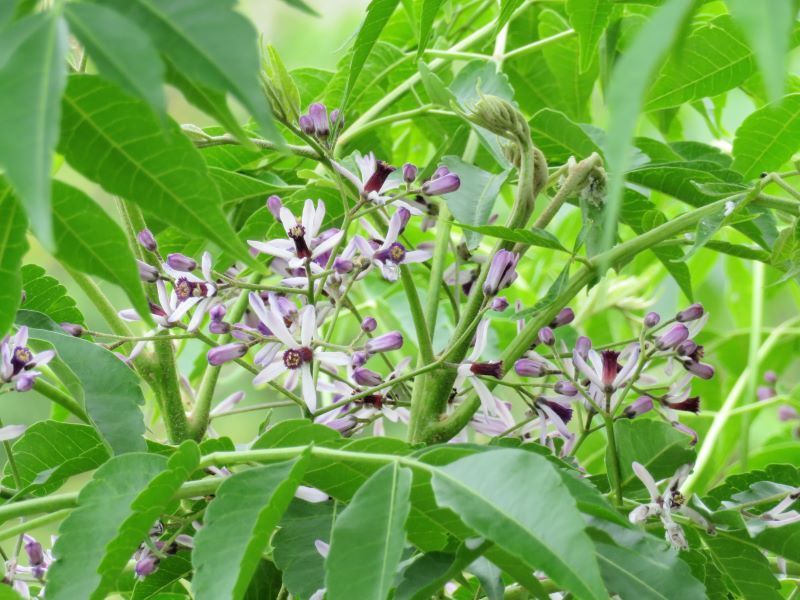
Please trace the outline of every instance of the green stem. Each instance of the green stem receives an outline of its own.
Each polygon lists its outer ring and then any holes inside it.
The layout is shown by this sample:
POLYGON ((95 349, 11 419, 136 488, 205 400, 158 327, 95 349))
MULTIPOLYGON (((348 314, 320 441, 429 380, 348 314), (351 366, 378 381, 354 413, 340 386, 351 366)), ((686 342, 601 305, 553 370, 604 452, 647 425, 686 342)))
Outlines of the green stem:
POLYGON ((89 416, 76 400, 58 388, 47 382, 42 378, 38 378, 34 384, 34 390, 55 403, 61 406, 86 423, 91 423, 89 416))
POLYGON ((434 359, 429 331, 413 277, 410 271, 406 265, 400 265, 400 272, 402 284, 408 301, 417 336, 417 341, 422 359, 426 363, 432 363, 434 359))
POLYGON ((71 512, 70 509, 63 509, 46 515, 20 523, 16 525, 0 531, 0 541, 4 541, 25 533, 50 524, 54 522, 62 520, 71 512))
POLYGON ((102 291, 88 276, 72 269, 64 264, 64 268, 93 304, 114 333, 118 335, 129 337, 134 336, 126 323, 119 316, 115 308, 102 291))
POLYGON ((435 331, 438 314, 438 308, 444 273, 452 226, 449 211, 445 203, 441 203, 437 221, 435 247, 432 259, 429 284, 426 297, 425 318, 431 331, 435 331))
MULTIPOLYGON (((151 387, 157 396, 164 420, 167 434, 171 442, 179 443, 188 438, 188 421, 183 403, 176 365, 173 343, 171 339, 165 339, 154 342, 155 358, 155 363, 152 367, 158 384, 151 387)), ((163 335, 168 335, 165 331, 163 335)))
POLYGON ((607 413, 602 415, 607 435, 606 458, 607 473, 611 487, 614 490, 615 502, 618 507, 623 506, 622 481, 620 463, 614 428, 614 420, 612 416, 607 413))
MULTIPOLYGON (((761 341, 761 331, 763 324, 764 292, 764 279, 765 267, 763 263, 755 262, 753 266, 751 317, 751 330, 749 338, 748 357, 748 364, 753 365, 757 364, 759 348, 761 341)), ((740 464, 743 472, 748 471, 748 466, 750 447, 750 429, 752 421, 752 415, 748 413, 743 416, 742 421, 740 457, 740 464)), ((759 376, 759 370, 753 366, 749 371, 746 397, 755 403, 759 376)))

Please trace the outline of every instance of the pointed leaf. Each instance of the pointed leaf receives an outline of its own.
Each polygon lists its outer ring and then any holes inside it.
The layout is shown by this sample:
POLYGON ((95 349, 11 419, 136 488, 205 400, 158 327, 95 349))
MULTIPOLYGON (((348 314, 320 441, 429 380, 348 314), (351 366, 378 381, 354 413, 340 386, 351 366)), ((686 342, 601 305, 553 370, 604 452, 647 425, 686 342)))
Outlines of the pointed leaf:
POLYGON ((70 31, 80 40, 102 76, 120 85, 123 89, 149 103, 152 108, 162 116, 166 116, 166 102, 163 88, 164 66, 149 36, 134 22, 112 9, 99 4, 71 3, 65 6, 65 15, 70 26, 70 31))
POLYGON ((207 507, 203 528, 196 534, 192 561, 196 571, 191 586, 197 600, 227 598, 238 600, 243 598, 272 532, 291 501, 308 463, 308 458, 304 456, 290 461, 252 468, 238 473, 225 480, 217 490, 215 498, 207 507))
POLYGON ((99 469, 78 496, 78 506, 61 524, 54 552, 57 560, 48 572, 48 599, 105 598, 115 587, 116 581, 125 566, 180 487, 196 469, 200 456, 197 446, 194 442, 185 442, 169 460, 159 455, 134 453, 113 458, 99 469))
POLYGON ((148 317, 150 313, 133 253, 121 227, 81 190, 59 181, 54 181, 52 205, 57 258, 63 263, 76 270, 91 275, 95 275, 122 288, 139 314, 148 317))
POLYGON ((13 194, 10 187, 4 180, 0 179, 0 215, 4 215, 0 221, 0 281, 4 282, 0 288, 0 336, 6 335, 14 321, 15 314, 21 303, 23 288, 21 270, 23 258, 28 250, 28 244, 26 236, 28 223, 23 209, 13 194))
POLYGON ((520 450, 504 449, 466 457, 433 472, 432 484, 438 503, 456 512, 463 521, 480 535, 492 541, 499 547, 513 555, 530 569, 541 569, 558 584, 583 598, 607 598, 601 579, 592 544, 584 530, 583 520, 554 466, 544 457, 520 450))
POLYGON ((68 295, 66 288, 57 280, 46 273, 45 269, 37 265, 27 264, 22 267, 23 289, 25 293, 25 299, 21 307, 28 311, 35 311, 46 315, 56 323, 68 322, 76 324, 85 325, 85 320, 74 299, 68 295))
POLYGON ((491 225, 477 226, 468 225, 460 223, 454 223, 458 226, 466 230, 471 231, 495 238, 518 243, 568 252, 555 235, 545 230, 536 228, 524 229, 519 228, 515 229, 502 226, 491 225))
POLYGON ((529 121, 532 139, 538 148, 543 152, 550 163, 564 163, 571 155, 579 160, 589 156, 594 152, 601 153, 600 149, 592 138, 578 125, 572 121, 564 114, 558 111, 550 109, 541 109, 529 121))
POLYGON ((52 10, 36 14, 16 22, 4 30, 0 46, 0 86, 3 90, 0 100, 0 165, 26 211, 32 227, 45 247, 51 248, 53 241, 50 208, 50 179, 53 151, 57 142, 60 113, 60 100, 66 78, 67 28, 52 10))
POLYGON ((336 519, 333 529, 329 555, 326 560, 326 577, 327 599, 332 600, 348 600, 352 598, 367 600, 386 600, 393 583, 396 570, 402 555, 405 536, 405 524, 410 508, 409 499, 411 484, 411 472, 395 463, 390 463, 379 470, 357 491, 350 503, 336 519))
POLYGON ((417 56, 421 57, 427 47, 428 43, 436 16, 445 0, 423 0, 420 14, 419 37, 417 56))
POLYGON ((612 0, 567 0, 566 9, 570 23, 577 33, 580 47, 580 71, 587 71, 596 57, 595 53, 600 39, 609 21, 614 4, 612 0))
POLYGON ((90 75, 72 75, 69 80, 63 106, 62 135, 59 148, 71 166, 109 191, 137 204, 155 217, 169 221, 189 233, 207 238, 252 264, 249 253, 239 242, 221 210, 216 188, 211 181, 201 156, 173 122, 164 130, 154 115, 144 103, 125 94, 114 85, 90 75))
POLYGON ((777 600, 783 596, 779 593, 780 584, 772 572, 769 562, 758 547, 746 540, 737 539, 721 531, 716 537, 703 534, 703 541, 710 555, 722 574, 724 580, 734 595, 743 598, 757 598, 761 600, 777 600))

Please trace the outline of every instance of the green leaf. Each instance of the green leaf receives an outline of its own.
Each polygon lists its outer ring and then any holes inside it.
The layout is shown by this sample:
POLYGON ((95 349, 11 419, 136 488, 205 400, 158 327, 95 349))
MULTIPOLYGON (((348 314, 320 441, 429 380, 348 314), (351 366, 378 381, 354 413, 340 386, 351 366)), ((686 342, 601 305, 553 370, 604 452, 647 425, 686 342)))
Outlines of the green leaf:
POLYGON ((130 368, 111 352, 84 339, 41 329, 30 329, 30 338, 43 340, 53 345, 59 357, 72 371, 80 381, 84 391, 85 407, 92 421, 115 454, 145 450, 143 415, 139 407, 144 401, 138 378, 130 368))
POLYGON ((418 62, 418 69, 423 86, 430 100, 437 104, 445 107, 449 107, 451 101, 456 102, 454 94, 446 87, 442 81, 423 61, 418 62))
POLYGON ((172 500, 173 496, 196 468, 200 457, 197 445, 193 442, 185 442, 169 460, 157 455, 136 453, 115 457, 99 468, 91 480, 80 492, 77 507, 61 524, 54 552, 57 560, 48 572, 48 597, 57 600, 79 598, 105 598, 134 552, 147 536, 154 523, 172 500))
POLYGON ((411 484, 411 472, 395 463, 390 463, 379 470, 359 488, 350 503, 336 519, 331 537, 330 552, 325 562, 327 596, 328 600, 348 600, 353 597, 366 600, 385 600, 389 594, 403 550, 405 535, 405 523, 410 510, 409 499, 411 484))
POLYGON ((644 487, 633 471, 632 465, 635 460, 645 466, 657 481, 670 477, 682 466, 694 462, 695 452, 690 447, 691 438, 664 422, 648 419, 617 420, 614 425, 623 489, 633 491, 642 491, 644 487))
POLYGON ((753 2, 749 0, 726 0, 734 20, 743 32, 755 54, 755 58, 763 78, 767 94, 771 101, 777 101, 783 93, 787 56, 793 24, 795 22, 796 4, 793 0, 779 0, 771 2, 753 2))
POLYGON ((719 94, 735 87, 746 80, 754 71, 753 55, 728 15, 722 15, 693 31, 683 43, 679 52, 668 60, 649 92, 645 110, 650 111, 679 106, 687 102, 719 94))
POLYGON ((284 3, 310 15, 315 16, 320 16, 318 12, 316 11, 303 0, 283 0, 284 3))
POLYGON ((69 80, 63 106, 62 137, 58 147, 72 167, 90 179, 99 183, 108 191, 136 203, 155 217, 172 223, 189 233, 214 241, 222 248, 253 264, 249 252, 238 242, 219 205, 219 196, 200 155, 175 124, 170 121, 167 132, 160 126, 157 119, 144 103, 125 94, 114 85, 94 76, 72 75, 69 80))
POLYGON ((584 530, 583 520, 554 466, 545 457, 519 450, 503 449, 463 458, 434 472, 431 482, 439 504, 455 511, 469 527, 515 557, 531 569, 541 569, 558 584, 582 598, 607 598, 601 579, 592 544, 584 530))
POLYGON ((301 598, 308 598, 325 586, 324 559, 314 544, 318 540, 329 544, 334 515, 334 502, 310 503, 295 499, 289 506, 272 541, 274 548, 273 555, 275 562, 283 574, 283 581, 290 593, 301 598))
POLYGON ((341 106, 346 107, 352 90, 370 54, 382 31, 398 4, 399 0, 371 0, 366 10, 366 16, 358 32, 353 46, 348 75, 341 106))
POLYGON ((78 271, 99 277, 123 289, 139 314, 148 317, 150 313, 133 253, 121 227, 81 190, 59 181, 54 181, 52 202, 54 231, 56 246, 56 256, 61 262, 78 271))
POLYGON ((754 179, 763 171, 771 171, 777 169, 787 162, 800 147, 800 94, 789 94, 778 102, 765 106, 751 113, 742 123, 736 131, 733 148, 734 161, 733 169, 741 173, 745 179, 754 179))
POLYGON ((54 278, 46 274, 45 269, 37 265, 30 264, 22 266, 23 289, 25 293, 25 299, 21 306, 26 310, 39 312, 46 315, 57 323, 66 322, 85 325, 85 319, 76 305, 76 301, 68 295, 65 287, 54 278))
POLYGON ((251 449, 262 449, 308 445, 313 443, 317 444, 342 439, 341 434, 332 428, 319 424, 314 423, 306 419, 289 419, 278 423, 263 434, 252 444, 251 449))
POLYGON ((0 97, 0 164, 28 215, 31 226, 45 247, 52 248, 53 242, 50 208, 50 179, 53 151, 57 142, 60 113, 60 100, 66 78, 67 27, 52 10, 27 17, 6 28, 0 41, 0 80, 4 91, 0 97))
POLYGON ((631 145, 647 88, 672 45, 679 36, 682 25, 695 7, 695 0, 673 0, 658 8, 644 24, 616 63, 612 72, 606 96, 606 102, 610 109, 608 133, 604 147, 609 178, 608 183, 606 222, 607 228, 603 246, 608 249, 613 242, 624 191, 625 175, 631 160, 631 145))
POLYGON ((267 77, 273 84, 276 91, 279 95, 278 99, 280 104, 286 112, 286 117, 294 121, 299 119, 301 107, 299 91, 291 76, 287 70, 277 51, 272 45, 267 44, 263 49, 262 56, 262 67, 267 77))
POLYGON ((21 271, 22 261, 29 248, 26 236, 28 223, 23 209, 13 194, 10 187, 4 180, 0 179, 0 214, 4 216, 0 221, 0 281, 4 282, 0 288, 0 335, 5 335, 13 324, 15 315, 21 303, 23 284, 21 271))
POLYGON ((598 532, 592 531, 601 571, 608 590, 612 595, 616 594, 623 600, 636 600, 645 598, 649 600, 671 600, 678 597, 684 600, 704 600, 706 596, 703 584, 692 576, 688 565, 681 560, 676 552, 659 540, 635 530, 607 526, 606 529, 613 532, 613 540, 598 532))
POLYGON ((282 589, 282 574, 276 567, 274 563, 268 560, 262 559, 259 562, 255 573, 251 579, 247 590, 243 600, 278 600, 282 589))
MULTIPOLYGON (((571 117, 580 120, 585 119, 588 115, 587 105, 597 78, 599 61, 593 61, 587 69, 582 69, 579 63, 579 41, 573 36, 564 38, 544 46, 541 51, 550 70, 556 77, 563 105, 563 111, 571 117)), ((559 34, 569 29, 568 23, 557 12, 548 9, 542 11, 539 23, 539 38, 545 38, 559 34)))
MULTIPOLYGON (((508 170, 495 174, 490 173, 480 168, 470 164, 455 156, 446 156, 442 158, 441 163, 458 175, 461 181, 461 186, 454 192, 445 195, 444 198, 450 211, 459 222, 473 226, 482 226, 487 223, 500 190, 509 174, 508 170)), ((479 243, 481 235, 467 231, 465 235, 469 248, 475 248, 479 243)))
POLYGON ((195 573, 192 583, 193 591, 197 600, 227 598, 235 600, 243 598, 263 552, 269 543, 270 535, 288 506, 308 464, 308 458, 304 456, 289 461, 252 468, 238 473, 225 480, 218 489, 215 498, 208 506, 203 527, 195 537, 195 546, 192 556, 195 573))
POLYGON ((555 235, 545 230, 536 228, 524 229, 514 229, 503 226, 484 225, 479 227, 458 223, 454 223, 458 226, 466 230, 471 231, 495 238, 518 243, 568 252, 563 246, 555 235))
POLYGON ((422 56, 427 47, 432 30, 434 21, 439 11, 445 0, 422 0, 422 5, 420 15, 419 38, 417 54, 418 58, 422 56))
MULTIPOLYGON (((93 427, 86 425, 60 422, 48 420, 38 422, 27 428, 21 437, 14 442, 12 450, 18 474, 23 486, 20 492, 36 496, 48 494, 56 490, 71 476, 93 470, 108 460, 109 454, 105 444, 93 427)), ((15 487, 16 481, 7 462, 3 475, 3 486, 15 487)))
POLYGON ((590 136, 578 125, 561 112, 546 108, 539 111, 530 119, 529 124, 532 138, 537 147, 544 153, 549 163, 554 164, 565 162, 571 156, 581 159, 589 156, 594 152, 600 154, 601 150, 590 136))
POLYGON ((257 33, 251 22, 235 10, 235 0, 103 0, 134 21, 144 30, 148 32, 159 49, 183 76, 213 90, 230 93, 252 114, 267 138, 279 141, 281 137, 272 119, 268 103, 262 94, 258 77, 260 66, 257 33))
POLYGON ((566 9, 569 20, 578 37, 580 52, 580 69, 583 73, 588 70, 595 59, 595 54, 600 39, 608 23, 614 6, 612 0, 567 0, 566 9))
POLYGON ((149 36, 133 22, 112 9, 98 4, 71 3, 66 5, 64 11, 72 33, 80 40, 102 76, 120 85, 123 89, 149 103, 157 113, 166 117, 166 102, 163 90, 164 66, 149 36))
POLYGON ((755 598, 766 600, 777 600, 782 597, 778 592, 781 586, 773 574, 767 559, 756 546, 746 541, 737 539, 720 531, 719 535, 713 536, 702 534, 703 542, 714 562, 721 572, 724 580, 729 589, 737 596, 743 598, 755 598))
POLYGON ((501 4, 500 13, 497 20, 496 28, 496 32, 499 32, 507 22, 508 23, 515 12, 522 4, 524 0, 501 0, 501 4))

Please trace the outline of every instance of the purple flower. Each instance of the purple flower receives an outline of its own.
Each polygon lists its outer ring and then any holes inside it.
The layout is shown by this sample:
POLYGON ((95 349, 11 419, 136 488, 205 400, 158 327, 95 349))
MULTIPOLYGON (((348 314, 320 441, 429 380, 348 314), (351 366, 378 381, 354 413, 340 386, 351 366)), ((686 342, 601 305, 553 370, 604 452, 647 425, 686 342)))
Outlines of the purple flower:
POLYGON ((661 350, 673 349, 689 338, 689 329, 684 325, 679 323, 671 327, 666 333, 655 340, 656 347, 661 350))
POLYGON ((418 170, 416 166, 410 163, 406 163, 403 165, 402 172, 404 181, 409 184, 412 183, 416 180, 418 174, 418 170))
POLYGON ((301 381, 304 401, 311 412, 315 411, 317 406, 317 391, 314 383, 312 364, 314 360, 327 367, 335 369, 339 366, 345 366, 351 361, 345 353, 321 351, 313 348, 317 327, 316 308, 312 305, 305 306, 300 315, 299 340, 292 334, 285 324, 283 315, 278 308, 278 303, 274 295, 269 295, 269 309, 258 294, 249 293, 250 305, 261 321, 286 348, 282 353, 278 351, 272 353, 271 359, 253 381, 253 385, 259 385, 272 381, 288 371, 294 380, 299 376, 301 381))
POLYGON ((680 323, 693 321, 701 318, 704 314, 704 309, 702 305, 698 303, 696 303, 679 312, 674 319, 680 323))
POLYGON ((379 385, 383 381, 383 377, 378 373, 362 366, 353 370, 353 379, 358 385, 372 387, 379 385))
POLYGON ((759 401, 765 401, 777 396, 777 393, 774 388, 767 386, 759 386, 757 389, 757 397, 759 401))
POLYGON ((488 296, 494 296, 501 290, 510 286, 517 279, 516 267, 519 261, 519 254, 505 250, 499 250, 492 259, 483 288, 484 294, 488 296))
POLYGON ((696 413, 695 414, 699 413, 700 407, 700 399, 697 395, 693 397, 690 397, 677 401, 664 400, 664 405, 673 410, 696 413))
POLYGON ((24 548, 28 556, 30 565, 33 566, 38 566, 44 563, 45 557, 41 544, 36 539, 29 535, 25 534, 23 537, 24 543, 24 548))
POLYGON ((301 131, 307 135, 315 135, 315 130, 314 121, 310 115, 304 114, 299 117, 298 123, 301 131))
POLYGON ((781 405, 778 410, 778 417, 780 421, 789 421, 794 420, 800 417, 800 413, 798 413, 797 409, 790 405, 781 405))
POLYGON ((398 331, 393 331, 368 340, 365 346, 365 350, 369 355, 396 350, 402 347, 404 342, 402 334, 398 331))
POLYGON ((81 337, 84 332, 84 328, 80 325, 68 322, 60 323, 61 329, 66 333, 74 337, 81 337))
POLYGON ((28 391, 32 388, 36 378, 40 376, 40 372, 33 370, 37 366, 43 366, 54 358, 55 352, 51 350, 46 350, 35 354, 27 345, 28 337, 28 328, 22 325, 14 336, 5 336, 0 343, 0 383, 14 383, 18 392, 28 391))
POLYGON ((366 199, 380 205, 384 204, 387 199, 384 193, 388 190, 398 186, 395 182, 389 181, 389 177, 396 169, 383 161, 377 160, 372 152, 364 156, 356 155, 355 161, 360 173, 360 179, 349 173, 349 177, 357 186, 361 195, 366 199))
POLYGON ((432 256, 432 252, 428 250, 408 250, 398 239, 405 221, 407 221, 408 213, 402 208, 395 212, 390 221, 387 234, 380 246, 374 250, 369 242, 360 236, 356 236, 354 240, 360 252, 378 265, 384 278, 390 281, 396 281, 399 277, 399 265, 404 264, 424 262, 432 256))
POLYGON ((567 380, 559 380, 554 386, 554 391, 558 394, 570 397, 577 396, 578 390, 574 384, 567 380))
POLYGON ((458 190, 461 184, 460 179, 456 174, 448 173, 442 176, 432 179, 422 184, 422 193, 429 196, 441 195, 451 193, 458 190))
POLYGON ((207 354, 207 359, 210 365, 214 366, 218 366, 223 364, 240 358, 246 354, 248 349, 246 345, 241 343, 231 343, 219 346, 218 346, 209 350, 207 354))
POLYGON ((570 323, 574 320, 575 316, 574 312, 571 308, 567 307, 561 310, 551 322, 549 325, 550 328, 554 329, 558 327, 566 325, 570 323))
POLYGON ((377 322, 375 318, 367 316, 363 319, 361 323, 361 327, 362 331, 369 333, 374 331, 377 327, 377 322))
POLYGON ((577 354, 585 360, 588 358, 589 352, 592 348, 592 342, 588 337, 584 336, 579 336, 576 341, 575 347, 574 349, 577 354))
POLYGON ((280 197, 276 195, 272 195, 268 197, 266 203, 266 207, 276 220, 280 220, 280 212, 283 206, 282 202, 280 197))
POLYGON ((508 300, 504 297, 498 296, 492 300, 491 305, 491 310, 498 312, 503 312, 508 308, 509 304, 508 300))
POLYGON ((539 343, 549 346, 555 345, 555 339, 553 331, 550 327, 544 327, 539 330, 537 335, 539 343))
POLYGON ((605 350, 600 353, 589 349, 588 356, 588 362, 579 354, 577 347, 573 352, 573 362, 576 368, 595 386, 604 393, 609 394, 626 385, 633 374, 639 355, 639 345, 634 343, 629 346, 630 352, 625 366, 619 364, 618 359, 621 353, 610 350, 605 350))
POLYGON ((649 329, 657 326, 661 319, 660 315, 655 312, 648 312, 643 321, 645 328, 649 329))
POLYGON ((531 377, 535 378, 550 374, 550 370, 544 361, 527 358, 521 358, 516 361, 514 367, 517 374, 523 377, 531 377))
POLYGON ((707 380, 713 378, 715 372, 714 368, 710 365, 693 360, 682 362, 685 369, 699 378, 707 380))
POLYGON ((158 281, 160 277, 159 271, 154 267, 140 260, 136 259, 139 275, 140 279, 145 282, 150 282, 150 283, 158 281))
POLYGON ((141 580, 157 571, 160 560, 155 554, 148 552, 136 562, 134 569, 135 577, 140 580, 141 580))
POLYGON ((317 136, 321 138, 327 137, 330 131, 327 110, 324 104, 320 103, 314 103, 309 106, 308 111, 314 126, 314 131, 317 136))
POLYGON ((152 232, 148 229, 142 229, 137 235, 137 239, 141 246, 150 252, 154 252, 158 249, 158 245, 156 240, 152 232))
POLYGON ((166 321, 168 325, 176 322, 183 318, 191 309, 196 308, 188 324, 188 330, 193 331, 197 330, 217 291, 212 274, 212 259, 209 252, 204 252, 201 261, 202 278, 196 276, 191 273, 174 270, 168 261, 164 267, 165 271, 173 278, 173 290, 166 303, 161 288, 157 286, 160 301, 167 314, 166 321))
POLYGON ((197 267, 196 261, 191 258, 180 253, 172 253, 167 256, 166 264, 171 268, 175 270, 175 271, 188 272, 194 271, 197 267))
POLYGON ((338 108, 331 111, 330 116, 330 121, 331 125, 335 128, 341 128, 344 124, 344 116, 342 112, 338 108))
POLYGON ((653 409, 654 405, 652 398, 648 396, 641 396, 624 409, 623 414, 630 419, 650 411, 653 409))
MULTIPOLYGON (((325 204, 320 200, 315 209, 313 201, 309 200, 305 201, 302 217, 298 220, 287 207, 281 207, 279 211, 280 220, 284 227, 287 239, 279 239, 263 242, 252 240, 247 240, 249 245, 260 252, 285 260, 292 269, 304 266, 307 261, 311 262, 333 249, 339 243, 345 232, 337 230, 323 239, 318 237, 325 214, 325 204)), ((322 268, 312 262, 312 266, 318 271, 322 268)))

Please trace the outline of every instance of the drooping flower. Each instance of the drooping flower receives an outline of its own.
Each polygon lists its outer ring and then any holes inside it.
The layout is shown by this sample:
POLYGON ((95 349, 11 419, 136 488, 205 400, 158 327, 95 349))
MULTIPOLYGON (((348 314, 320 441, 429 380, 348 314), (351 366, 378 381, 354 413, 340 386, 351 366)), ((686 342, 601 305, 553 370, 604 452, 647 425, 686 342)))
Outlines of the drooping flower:
POLYGON ((273 380, 286 372, 299 373, 304 401, 311 412, 315 411, 317 406, 317 391, 313 379, 312 365, 315 360, 324 366, 334 368, 347 365, 350 360, 346 353, 325 351, 314 348, 317 325, 316 309, 313 305, 305 306, 300 315, 299 340, 289 331, 277 306, 277 302, 271 294, 268 308, 257 293, 249 293, 250 305, 262 322, 269 330, 285 347, 284 352, 275 351, 271 360, 254 379, 254 385, 260 385, 273 380))
POLYGON ((637 364, 639 355, 639 343, 634 343, 627 347, 627 361, 624 366, 619 363, 620 352, 609 350, 604 350, 599 353, 592 349, 587 351, 588 361, 584 359, 577 346, 573 351, 573 362, 578 371, 583 375, 595 386, 605 394, 610 394, 626 385, 632 376, 637 364))
POLYGON ((55 355, 54 350, 46 350, 36 353, 27 346, 28 338, 28 329, 25 325, 18 329, 16 334, 12 336, 5 336, 0 343, 0 383, 13 383, 16 390, 20 392, 28 391, 33 387, 35 380, 42 374, 34 368, 45 365, 53 359, 55 355))

